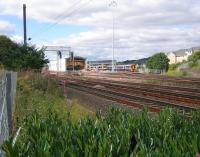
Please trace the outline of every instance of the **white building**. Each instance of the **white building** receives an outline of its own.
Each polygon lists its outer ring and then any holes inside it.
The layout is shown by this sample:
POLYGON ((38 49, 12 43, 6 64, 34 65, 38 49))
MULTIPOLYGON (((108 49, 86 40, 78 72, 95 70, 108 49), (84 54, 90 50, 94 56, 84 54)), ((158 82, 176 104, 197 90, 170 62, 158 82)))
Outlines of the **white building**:
POLYGON ((58 72, 65 72, 66 70, 66 59, 64 58, 56 60, 54 60, 50 61, 48 65, 49 69, 49 71, 58 72))
POLYGON ((200 47, 195 47, 188 49, 184 49, 172 52, 169 52, 167 55, 170 61, 169 64, 174 64, 184 61, 184 60, 187 61, 189 56, 193 54, 195 52, 200 51, 200 47))

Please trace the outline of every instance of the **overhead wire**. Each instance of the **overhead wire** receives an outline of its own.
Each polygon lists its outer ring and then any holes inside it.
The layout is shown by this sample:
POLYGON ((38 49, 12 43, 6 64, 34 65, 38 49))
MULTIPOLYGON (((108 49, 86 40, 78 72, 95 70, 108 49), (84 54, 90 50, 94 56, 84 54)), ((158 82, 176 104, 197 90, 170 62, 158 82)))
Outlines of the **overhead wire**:
MULTIPOLYGON (((41 32, 38 33, 38 36, 42 36, 40 35, 43 34, 54 27, 55 26, 59 24, 63 19, 64 17, 65 19, 78 11, 84 7, 92 1, 94 0, 89 0, 83 4, 77 8, 76 8, 67 14, 65 14, 59 15, 57 19, 59 19, 57 21, 47 27, 47 29, 45 26, 45 30, 41 32)), ((78 1, 81 2, 81 1, 82 0, 78 1)), ((36 35, 35 33, 34 36, 36 35)))
MULTIPOLYGON (((73 8, 77 6, 75 5, 79 5, 77 4, 81 3, 82 0, 79 0, 77 1, 70 6, 67 10, 68 11, 73 8)), ((61 13, 53 18, 54 19, 58 19, 63 17, 61 16, 63 16, 67 13, 69 13, 65 11, 61 13)), ((33 33, 33 35, 40 33, 41 31, 41 29, 39 29, 39 30, 33 33)), ((48 27, 52 25, 52 23, 46 26, 48 26, 48 27)), ((42 30, 45 30, 46 28, 45 26, 42 30)), ((54 21, 54 23, 55 23, 55 22, 54 21)))

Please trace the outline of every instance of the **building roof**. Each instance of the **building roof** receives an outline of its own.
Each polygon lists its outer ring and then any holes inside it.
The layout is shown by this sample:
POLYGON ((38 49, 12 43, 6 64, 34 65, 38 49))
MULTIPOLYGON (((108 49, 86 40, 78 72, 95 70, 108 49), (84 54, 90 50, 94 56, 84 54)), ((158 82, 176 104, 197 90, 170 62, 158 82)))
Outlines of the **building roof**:
MULTIPOLYGON (((96 61, 88 61, 88 64, 112 64, 112 60, 98 60, 96 61)), ((116 62, 116 60, 113 61, 116 62)))
POLYGON ((193 47, 191 48, 193 51, 194 52, 200 51, 200 47, 193 47))
POLYGON ((186 56, 187 55, 186 51, 188 51, 186 49, 182 49, 177 51, 171 52, 177 56, 182 57, 182 56, 186 56))
POLYGON ((188 51, 191 52, 195 52, 200 51, 200 47, 194 47, 187 49, 183 49, 171 52, 176 56, 181 57, 186 56, 188 51))
MULTIPOLYGON (((76 56, 74 56, 74 60, 86 60, 84 57, 76 56)), ((68 60, 71 60, 70 56, 69 58, 65 58, 68 60)))

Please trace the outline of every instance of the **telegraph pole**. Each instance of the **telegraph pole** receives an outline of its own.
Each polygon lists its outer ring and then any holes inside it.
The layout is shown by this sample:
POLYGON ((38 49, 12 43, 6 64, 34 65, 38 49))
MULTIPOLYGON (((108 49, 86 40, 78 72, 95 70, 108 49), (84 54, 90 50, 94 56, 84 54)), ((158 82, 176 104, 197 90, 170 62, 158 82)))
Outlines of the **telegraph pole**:
POLYGON ((27 44, 27 36, 26 23, 26 4, 23 4, 23 26, 24 40, 24 46, 28 45, 27 44))
POLYGON ((115 70, 114 63, 114 54, 115 40, 114 42, 115 36, 115 32, 114 19, 114 11, 112 12, 113 20, 113 31, 112 44, 112 72, 116 71, 115 70))
MULTIPOLYGON (((114 72, 115 71, 114 60, 115 44, 115 23, 114 14, 114 10, 112 10, 112 31, 113 29, 112 36, 112 72, 114 72)), ((117 7, 117 2, 114 0, 110 2, 112 3, 109 4, 109 6, 114 8, 117 7)))

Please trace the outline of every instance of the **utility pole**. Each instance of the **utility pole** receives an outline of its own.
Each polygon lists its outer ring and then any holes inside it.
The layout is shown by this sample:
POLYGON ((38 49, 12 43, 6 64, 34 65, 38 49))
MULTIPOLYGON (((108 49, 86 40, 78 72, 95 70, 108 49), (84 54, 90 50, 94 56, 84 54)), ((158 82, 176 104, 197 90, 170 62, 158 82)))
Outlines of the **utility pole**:
POLYGON ((27 36, 26 23, 26 4, 23 4, 23 25, 24 39, 24 46, 28 45, 27 44, 27 36))
MULTIPOLYGON (((113 28, 112 37, 112 72, 116 71, 115 70, 114 59, 115 45, 115 21, 114 14, 114 10, 112 10, 112 30, 113 28)), ((109 4, 109 6, 114 8, 117 7, 117 2, 114 0, 110 2, 112 3, 109 4)))
POLYGON ((74 63, 75 65, 74 60, 74 53, 73 56, 73 73, 75 70, 74 65, 75 67, 74 63))

